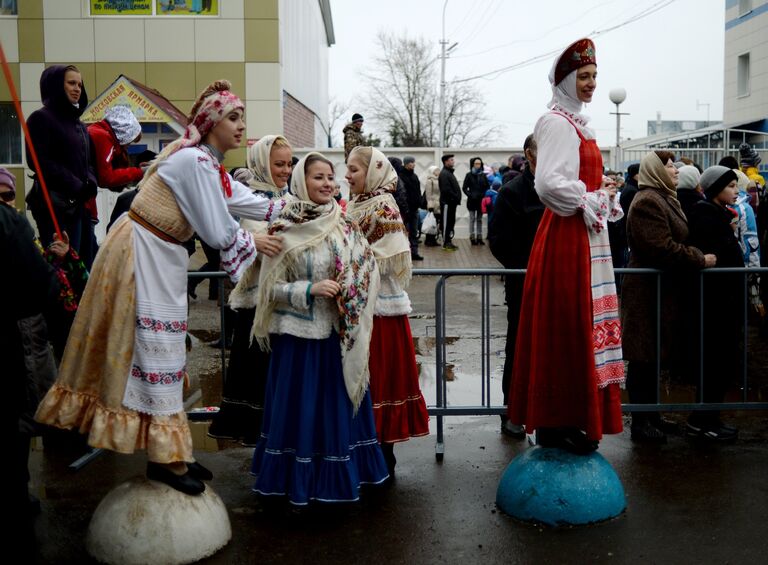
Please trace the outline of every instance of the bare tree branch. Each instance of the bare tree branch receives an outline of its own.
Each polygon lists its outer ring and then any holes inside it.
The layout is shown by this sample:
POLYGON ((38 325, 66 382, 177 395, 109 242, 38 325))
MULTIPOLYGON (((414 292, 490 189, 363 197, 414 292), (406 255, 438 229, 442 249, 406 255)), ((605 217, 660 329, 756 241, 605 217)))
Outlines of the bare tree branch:
MULTIPOLYGON (((438 144, 439 132, 439 106, 437 56, 437 49, 424 39, 380 32, 376 38, 380 54, 362 74, 367 89, 361 101, 371 122, 382 128, 389 137, 390 144, 394 146, 434 146, 438 144)), ((485 114, 485 103, 482 93, 470 84, 449 84, 446 90, 445 134, 448 145, 455 147, 493 144, 499 137, 502 128, 489 124, 485 114)))

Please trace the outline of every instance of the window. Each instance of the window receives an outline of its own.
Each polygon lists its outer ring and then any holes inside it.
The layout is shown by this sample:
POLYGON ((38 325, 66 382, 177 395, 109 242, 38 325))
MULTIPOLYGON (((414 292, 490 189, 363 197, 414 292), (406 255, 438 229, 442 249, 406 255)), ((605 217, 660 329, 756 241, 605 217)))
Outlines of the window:
POLYGON ((18 12, 17 0, 0 0, 0 15, 17 16, 18 12))
POLYGON ((738 56, 737 69, 737 96, 741 97, 750 95, 750 53, 746 53, 738 56))
POLYGON ((0 103, 0 164, 4 164, 9 165, 22 163, 21 152, 21 131, 16 112, 12 103, 0 103))
POLYGON ((745 15, 752 11, 752 0, 739 0, 739 8, 738 15, 741 16, 745 15))

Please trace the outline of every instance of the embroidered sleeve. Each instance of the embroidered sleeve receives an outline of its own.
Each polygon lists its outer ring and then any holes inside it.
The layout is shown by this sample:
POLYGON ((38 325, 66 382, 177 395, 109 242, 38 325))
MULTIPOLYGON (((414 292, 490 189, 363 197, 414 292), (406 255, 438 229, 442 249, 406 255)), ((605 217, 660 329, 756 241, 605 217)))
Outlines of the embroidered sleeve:
POLYGON ((226 204, 229 212, 239 217, 257 220, 265 220, 267 212, 271 202, 269 198, 262 194, 253 191, 249 188, 239 182, 234 180, 230 176, 231 182, 232 196, 226 199, 226 204))
POLYGON ((254 262, 257 253, 251 233, 243 229, 238 229, 232 242, 226 247, 221 250, 221 263, 222 267, 227 273, 232 281, 237 283, 246 269, 254 262))
POLYGON ((624 213, 619 203, 618 198, 614 196, 609 196, 608 192, 604 190, 599 190, 586 193, 582 196, 582 200, 580 207, 583 211, 583 216, 585 223, 590 230, 595 233, 599 233, 608 228, 606 223, 617 221, 623 217, 624 213))
POLYGON ((572 216, 582 207, 583 196, 586 192, 586 185, 579 178, 579 138, 572 125, 563 118, 547 114, 540 119, 535 128, 535 134, 538 145, 538 154, 535 177, 535 189, 544 205, 560 216, 572 216))

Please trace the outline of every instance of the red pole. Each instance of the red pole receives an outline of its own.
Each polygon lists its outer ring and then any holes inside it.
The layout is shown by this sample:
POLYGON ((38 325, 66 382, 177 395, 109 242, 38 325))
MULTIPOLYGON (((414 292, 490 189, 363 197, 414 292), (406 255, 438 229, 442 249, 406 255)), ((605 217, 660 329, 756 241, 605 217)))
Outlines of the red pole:
POLYGON ((22 110, 19 97, 17 93, 1 41, 0 42, 0 62, 17 114, 18 119, 24 133, 37 177, 40 183, 43 195, 51 217, 55 231, 59 239, 63 241, 62 233, 57 220, 43 175, 40 166, 36 151, 29 132, 22 110))

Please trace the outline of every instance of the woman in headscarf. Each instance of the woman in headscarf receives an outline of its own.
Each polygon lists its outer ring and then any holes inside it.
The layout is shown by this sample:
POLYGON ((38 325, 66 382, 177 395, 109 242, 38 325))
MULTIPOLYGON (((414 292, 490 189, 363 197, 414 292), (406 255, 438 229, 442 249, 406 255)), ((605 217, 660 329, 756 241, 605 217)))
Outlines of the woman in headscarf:
MULTIPOLYGON (((215 438, 237 440, 248 446, 255 446, 260 434, 264 408, 264 399, 269 361, 269 353, 262 350, 250 337, 255 313, 261 260, 259 256, 244 273, 229 298, 229 306, 235 310, 233 341, 220 410, 211 423, 208 435, 215 438)), ((236 173, 236 178, 242 177, 254 193, 269 198, 271 207, 280 206, 280 200, 287 189, 287 183, 292 171, 292 149, 289 143, 282 135, 266 135, 248 149, 247 168, 236 173)), ((252 234, 255 242, 272 237, 267 234, 268 222, 242 219, 240 225, 252 234)))
MULTIPOLYGON (((438 178, 440 171, 440 167, 433 165, 428 168, 424 183, 425 188, 424 193, 427 203, 427 210, 435 215, 438 227, 441 225, 440 218, 440 192, 438 178)), ((425 237, 425 246, 434 247, 439 245, 437 239, 437 234, 427 234, 425 237)))
POLYGON ((508 410, 512 424, 524 424, 528 432, 536 431, 539 445, 561 447, 582 455, 595 450, 603 433, 620 433, 622 426, 619 383, 623 381, 624 371, 621 353, 621 336, 607 225, 623 216, 613 188, 603 176, 602 158, 586 116, 581 113, 583 104, 592 100, 597 72, 594 45, 590 39, 581 39, 568 47, 554 63, 549 76, 553 94, 549 111, 538 120, 534 133, 538 146, 535 189, 546 208, 533 245, 526 276, 508 410))
POLYGON ((385 460, 377 443, 368 383, 369 378, 368 357, 375 302, 379 286, 379 274, 374 254, 356 224, 344 216, 333 198, 335 182, 333 165, 321 154, 312 152, 299 161, 292 172, 291 191, 295 199, 289 200, 268 231, 283 237, 283 249, 277 256, 264 259, 261 269, 253 333, 260 345, 272 348, 261 437, 254 452, 252 472, 257 478, 253 490, 259 494, 286 496, 293 505, 307 505, 309 501, 338 502, 358 500, 360 484, 384 482, 388 477, 385 460))
MULTIPOLYGON (((684 323, 690 325, 698 316, 688 298, 692 293, 697 281, 690 274, 701 268, 714 266, 715 255, 706 255, 697 248, 686 244, 689 233, 686 216, 678 199, 677 185, 679 173, 674 164, 674 154, 664 150, 648 153, 640 163, 637 193, 627 214, 627 238, 630 251, 629 268, 652 268, 666 271, 660 277, 629 273, 623 277, 621 315, 624 340, 623 355, 628 364, 627 387, 630 404, 657 404, 657 367, 679 359, 679 368, 694 367, 691 357, 696 355, 693 346, 695 332, 685 328, 684 323), (657 280, 661 287, 661 351, 657 351, 657 280)), ((636 412, 632 412, 631 437, 635 442, 662 443, 666 441, 666 432, 671 426, 656 412, 636 412)))
POLYGON ((407 232, 392 194, 396 187, 397 175, 384 154, 375 148, 358 146, 348 156, 346 177, 353 197, 348 206, 348 216, 357 222, 371 247, 379 267, 381 282, 376 301, 370 350, 370 387, 378 439, 387 462, 389 473, 393 479, 395 466, 394 443, 429 434, 427 407, 419 387, 414 347, 408 317, 411 310, 410 298, 404 289, 410 282, 412 266, 407 232))
MULTIPOLYGON (((36 416, 40 422, 63 428, 77 428, 88 436, 88 445, 124 453, 146 448, 149 461, 146 475, 190 495, 204 491, 203 481, 213 476, 193 458, 191 435, 183 403, 183 389, 188 377, 185 366, 185 337, 187 329, 186 281, 189 257, 182 244, 196 232, 210 244, 222 250, 222 265, 234 281, 255 258, 257 250, 251 234, 241 229, 231 214, 263 220, 268 215, 269 199, 254 195, 248 188, 230 178, 221 163, 226 152, 240 145, 244 129, 242 101, 230 91, 229 81, 215 81, 203 91, 193 106, 185 134, 167 146, 151 165, 129 210, 113 226, 96 260, 71 331, 57 381, 42 402, 36 416)), ((267 254, 279 251, 279 242, 267 241, 260 250, 267 254)))

